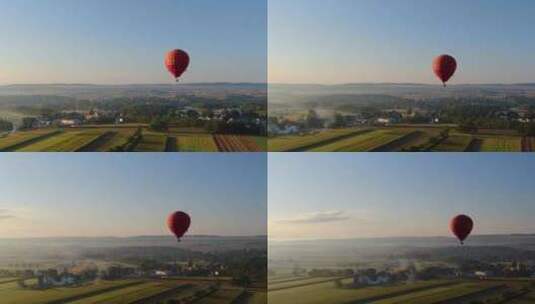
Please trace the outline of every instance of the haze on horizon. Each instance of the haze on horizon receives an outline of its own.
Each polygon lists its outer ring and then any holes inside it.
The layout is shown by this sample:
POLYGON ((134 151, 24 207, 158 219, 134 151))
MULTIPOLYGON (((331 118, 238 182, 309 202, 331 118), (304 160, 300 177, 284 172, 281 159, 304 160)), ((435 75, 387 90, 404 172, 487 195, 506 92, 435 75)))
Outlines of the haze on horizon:
POLYGON ((447 1, 409 0, 405 1, 387 0, 364 0, 360 1, 344 0, 297 0, 293 1, 270 0, 268 11, 268 77, 269 83, 308 84, 383 83, 409 83, 440 84, 431 70, 432 61, 435 56, 446 53, 456 57, 459 65, 456 75, 450 80, 449 84, 535 83, 535 43, 531 37, 535 22, 532 17, 535 13, 535 3, 528 0, 505 1, 501 0, 447 1))
POLYGON ((534 200, 535 190, 532 186, 532 173, 535 166, 535 160, 528 155, 516 154, 480 154, 470 157, 441 154, 400 154, 395 157, 385 154, 355 153, 273 153, 268 158, 268 236, 273 240, 352 239, 386 237, 420 237, 451 236, 448 225, 451 217, 461 213, 470 215, 475 220, 474 235, 495 234, 535 233, 535 207, 534 200))
POLYGON ((193 219, 188 235, 246 236, 266 235, 267 193, 266 154, 212 154, 208 153, 170 154, 149 153, 134 155, 125 158, 117 154, 84 154, 65 158, 61 153, 29 154, 6 154, 0 160, 0 238, 73 237, 118 237, 160 235, 171 235, 165 224, 168 214, 177 210, 186 211, 193 219))
POLYGON ((149 1, 139 0, 97 0, 93 1, 47 0, 17 1, 0 0, 0 44, 0 84, 36 84, 69 83, 105 84, 174 83, 164 66, 164 55, 169 49, 182 48, 191 55, 191 66, 181 79, 181 83, 214 82, 266 82, 267 68, 267 1, 230 0, 226 1, 208 0, 186 1, 162 0, 149 1))

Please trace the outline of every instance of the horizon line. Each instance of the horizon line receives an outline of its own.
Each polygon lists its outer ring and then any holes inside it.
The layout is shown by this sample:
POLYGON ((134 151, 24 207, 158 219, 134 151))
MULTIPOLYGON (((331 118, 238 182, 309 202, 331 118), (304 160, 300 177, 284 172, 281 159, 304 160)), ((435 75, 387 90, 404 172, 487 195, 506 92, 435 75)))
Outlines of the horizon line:
MULTIPOLYGON (((413 82, 351 82, 329 83, 317 83, 295 82, 268 82, 268 85, 303 85, 326 86, 337 86, 360 85, 404 85, 408 86, 411 85, 434 86, 438 86, 442 87, 444 85, 441 83, 435 83, 413 82)), ((494 85, 535 85, 535 81, 528 82, 509 82, 511 83, 504 82, 500 82, 476 83, 478 82, 470 83, 461 83, 447 84, 447 86, 461 86, 494 85)))
POLYGON ((0 87, 11 86, 124 86, 147 85, 178 85, 176 86, 185 85, 199 85, 208 84, 213 85, 220 84, 218 85, 231 84, 250 84, 267 85, 267 82, 242 82, 240 81, 234 82, 214 81, 212 82, 171 82, 167 83, 163 82, 159 82, 133 83, 117 83, 113 84, 97 83, 63 83, 59 82, 55 83, 8 83, 0 84, 0 87))
MULTIPOLYGON (((5 240, 20 240, 53 239, 90 239, 107 238, 120 239, 137 238, 160 237, 171 238, 175 239, 176 237, 172 235, 154 234, 156 235, 142 235, 120 236, 52 236, 30 237, 0 237, 0 241, 5 240)), ((267 234, 239 235, 226 235, 204 234, 185 235, 181 238, 211 237, 218 238, 244 238, 263 237, 267 238, 267 234)))
MULTIPOLYGON (((389 239, 418 238, 442 238, 455 239, 455 236, 438 235, 433 236, 391 236, 369 237, 352 237, 330 238, 290 238, 286 239, 268 238, 268 241, 282 242, 303 241, 333 241, 356 240, 364 240, 385 239, 389 239)), ((469 237, 501 236, 535 236, 535 232, 531 233, 487 233, 470 235, 469 237)))

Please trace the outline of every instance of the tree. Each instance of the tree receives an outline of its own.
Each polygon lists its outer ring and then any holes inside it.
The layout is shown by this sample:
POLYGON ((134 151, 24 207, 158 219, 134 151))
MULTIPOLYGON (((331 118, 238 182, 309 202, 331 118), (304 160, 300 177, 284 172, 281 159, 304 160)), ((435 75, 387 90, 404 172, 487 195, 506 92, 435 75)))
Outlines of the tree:
POLYGON ((34 122, 36 122, 37 119, 34 117, 23 117, 22 120, 22 124, 21 128, 24 129, 29 129, 33 128, 34 122))
POLYGON ((156 131, 161 131, 163 132, 168 130, 168 122, 162 118, 160 117, 154 117, 149 126, 150 129, 156 131))
POLYGON ((334 117, 334 121, 332 125, 333 128, 342 128, 346 126, 346 125, 345 121, 344 116, 339 113, 335 113, 334 117))
POLYGON ((306 116, 306 127, 309 128, 313 129, 316 128, 321 128, 323 127, 323 123, 321 119, 319 117, 315 110, 311 109, 312 110, 309 110, 306 116))
POLYGON ((471 120, 472 121, 467 121, 460 124, 459 126, 459 130, 466 133, 477 133, 478 129, 478 128, 475 122, 471 120))

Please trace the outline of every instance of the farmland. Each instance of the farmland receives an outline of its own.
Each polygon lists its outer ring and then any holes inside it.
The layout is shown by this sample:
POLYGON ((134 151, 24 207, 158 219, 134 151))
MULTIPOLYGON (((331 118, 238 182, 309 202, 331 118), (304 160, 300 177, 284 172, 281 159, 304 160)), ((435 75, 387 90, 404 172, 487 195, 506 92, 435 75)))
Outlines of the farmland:
MULTIPOLYGON (((423 281, 406 284, 393 284, 382 286, 375 286, 355 288, 345 287, 337 287, 332 281, 323 283, 311 284, 278 290, 270 291, 268 297, 270 302, 279 303, 376 303, 384 304, 403 303, 425 304, 430 303, 531 303, 534 291, 526 292, 530 290, 535 290, 531 280, 509 280, 434 280, 432 281, 423 281)), ((270 284, 270 289, 275 288, 277 284, 270 284)))
POLYGON ((3 303, 9 304, 22 303, 34 304, 57 303, 85 304, 100 303, 112 304, 141 303, 156 303, 169 300, 179 300, 185 303, 221 304, 234 303, 239 299, 241 303, 265 304, 267 300, 264 292, 246 291, 242 288, 224 284, 218 287, 212 284, 201 281, 170 279, 165 280, 151 279, 98 281, 79 286, 42 289, 22 288, 16 282, 0 283, 0 297, 3 303))
POLYGON ((462 152, 466 151, 477 152, 509 152, 532 151, 532 138, 511 134, 502 134, 485 131, 473 134, 463 133, 445 126, 419 127, 408 125, 396 127, 379 127, 324 130, 305 134, 270 137, 268 141, 268 150, 274 152, 294 152, 298 151, 317 152, 393 152, 408 151, 439 152, 462 152))
POLYGON ((0 151, 13 152, 113 152, 117 151, 134 152, 216 152, 220 151, 229 152, 251 152, 266 151, 266 139, 262 137, 241 135, 214 135, 197 130, 193 132, 189 130, 172 129, 167 132, 157 132, 149 130, 144 126, 125 126, 115 127, 111 125, 105 125, 59 129, 61 128, 48 128, 17 132, 3 135, 0 139, 0 151), (141 129, 141 136, 136 135, 137 129, 141 129))

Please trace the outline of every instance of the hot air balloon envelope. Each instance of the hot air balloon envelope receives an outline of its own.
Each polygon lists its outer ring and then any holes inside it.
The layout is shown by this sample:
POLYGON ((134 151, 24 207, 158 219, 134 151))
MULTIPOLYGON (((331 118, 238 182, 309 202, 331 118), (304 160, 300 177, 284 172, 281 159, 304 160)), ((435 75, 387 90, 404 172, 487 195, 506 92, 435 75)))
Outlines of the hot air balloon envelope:
POLYGON ((170 51, 166 54, 165 61, 165 65, 168 70, 173 76, 177 81, 180 76, 185 72, 189 65, 190 59, 189 55, 185 51, 178 49, 170 51))
POLYGON ((450 224, 450 229, 453 234, 458 238, 462 245, 464 240, 468 237, 473 228, 473 223, 472 219, 468 216, 463 214, 459 215, 458 215, 451 219, 450 224))
POLYGON ((167 220, 167 224, 170 231, 176 236, 178 241, 185 233, 186 233, 191 223, 191 220, 189 215, 181 211, 176 211, 168 216, 167 220))
POLYGON ((457 67, 457 63, 454 57, 447 55, 440 55, 433 60, 433 70, 435 74, 442 82, 444 86, 446 86, 446 82, 453 76, 455 72, 457 67))

